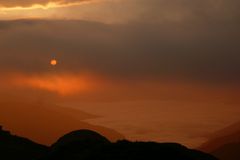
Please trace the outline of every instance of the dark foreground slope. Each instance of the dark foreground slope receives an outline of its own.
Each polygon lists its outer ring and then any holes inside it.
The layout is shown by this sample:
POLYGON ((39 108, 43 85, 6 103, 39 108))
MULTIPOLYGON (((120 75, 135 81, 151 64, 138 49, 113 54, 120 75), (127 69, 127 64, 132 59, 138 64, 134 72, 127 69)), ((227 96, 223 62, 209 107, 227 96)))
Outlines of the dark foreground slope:
POLYGON ((0 125, 0 159, 3 160, 30 160, 37 159, 48 152, 49 150, 49 148, 45 146, 38 144, 29 140, 28 139, 16 136, 10 134, 10 132, 4 131, 2 129, 0 125))
POLYGON ((213 156, 199 151, 189 149, 179 144, 173 143, 166 143, 144 142, 130 142, 125 140, 112 143, 107 139, 101 135, 95 132, 88 130, 81 130, 72 132, 62 137, 55 143, 49 147, 37 144, 27 139, 11 135, 10 133, 2 130, 0 130, 0 159, 3 160, 149 160, 153 159, 166 160, 217 160, 213 156))
POLYGON ((217 160, 213 156, 197 151, 188 149, 178 144, 170 143, 161 144, 150 142, 138 142, 120 141, 116 143, 102 144, 93 146, 89 146, 86 148, 81 147, 87 145, 82 145, 77 143, 70 145, 57 151, 51 153, 51 154, 44 158, 44 160, 152 160, 158 159, 161 160, 217 160))

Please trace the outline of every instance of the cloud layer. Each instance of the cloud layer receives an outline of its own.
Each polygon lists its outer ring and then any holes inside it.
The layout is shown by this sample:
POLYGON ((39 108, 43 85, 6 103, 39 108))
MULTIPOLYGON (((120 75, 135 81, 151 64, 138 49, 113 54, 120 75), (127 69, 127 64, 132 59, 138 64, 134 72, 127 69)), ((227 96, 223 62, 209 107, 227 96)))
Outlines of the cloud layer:
POLYGON ((4 0, 0 1, 0 6, 5 7, 27 7, 38 4, 39 5, 43 5, 43 6, 48 4, 51 3, 55 3, 61 5, 63 4, 78 3, 86 1, 90 1, 88 0, 4 0))
POLYGON ((185 76, 189 78, 205 79, 214 79, 215 81, 234 80, 238 80, 240 71, 239 60, 239 24, 231 24, 223 25, 212 23, 193 24, 171 23, 159 24, 139 23, 135 23, 123 25, 108 25, 100 23, 81 21, 43 21, 21 20, 19 21, 4 21, 0 22, 0 30, 1 34, 0 41, 0 62, 1 70, 19 70, 25 72, 45 72, 49 71, 49 59, 56 56, 59 60, 59 64, 57 70, 75 72, 84 71, 88 70, 99 73, 113 76, 128 77, 146 77, 185 76))
POLYGON ((2 0, 0 3, 0 13, 0 18, 8 19, 25 18, 33 17, 44 18, 50 18, 79 19, 99 21, 110 22, 119 22, 140 21, 157 23, 174 22, 179 22, 186 23, 186 21, 191 21, 195 23, 202 22, 212 23, 221 22, 236 23, 240 14, 238 7, 240 2, 236 0, 195 0, 191 1, 187 0, 171 0, 173 1, 165 0, 26 0, 19 1, 21 0, 2 0), (83 2, 99 2, 97 3, 88 3, 88 5, 77 5, 83 2), (31 12, 25 11, 31 9, 31 12))

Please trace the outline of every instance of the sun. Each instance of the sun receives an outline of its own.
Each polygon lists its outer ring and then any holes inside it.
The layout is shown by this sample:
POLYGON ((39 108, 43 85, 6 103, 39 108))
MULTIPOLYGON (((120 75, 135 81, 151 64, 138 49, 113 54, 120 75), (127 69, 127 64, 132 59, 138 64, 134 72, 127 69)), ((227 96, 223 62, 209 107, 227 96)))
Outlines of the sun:
POLYGON ((56 66, 58 62, 57 61, 56 59, 52 59, 50 62, 50 63, 52 66, 56 66))

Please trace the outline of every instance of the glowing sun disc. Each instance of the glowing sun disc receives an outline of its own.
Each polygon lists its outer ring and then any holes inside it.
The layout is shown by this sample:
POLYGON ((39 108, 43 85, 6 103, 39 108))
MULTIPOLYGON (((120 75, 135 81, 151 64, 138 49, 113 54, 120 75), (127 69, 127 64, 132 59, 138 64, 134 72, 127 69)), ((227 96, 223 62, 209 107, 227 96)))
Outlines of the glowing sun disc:
POLYGON ((50 63, 52 66, 56 66, 57 64, 57 60, 56 59, 52 59, 50 62, 50 63))

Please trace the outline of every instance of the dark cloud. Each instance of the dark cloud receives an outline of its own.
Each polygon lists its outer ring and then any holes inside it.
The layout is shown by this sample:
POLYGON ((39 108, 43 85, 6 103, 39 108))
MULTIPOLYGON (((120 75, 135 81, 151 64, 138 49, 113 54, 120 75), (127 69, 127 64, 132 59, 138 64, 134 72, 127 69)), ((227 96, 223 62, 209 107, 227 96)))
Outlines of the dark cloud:
POLYGON ((165 24, 153 25, 145 23, 137 23, 122 25, 108 25, 100 23, 81 21, 60 21, 21 20, 17 21, 4 21, 0 22, 0 64, 1 70, 19 70, 25 72, 49 72, 48 63, 49 59, 56 56, 60 61, 58 68, 59 71, 79 72, 85 70, 89 70, 100 73, 115 76, 149 76, 153 77, 172 76, 186 76, 190 78, 212 79, 219 79, 223 80, 225 78, 233 80, 239 79, 240 67, 239 62, 240 40, 238 28, 239 24, 226 24, 225 26, 216 24, 201 24, 203 25, 170 23, 165 24))
POLYGON ((52 21, 36 20, 0 21, 0 62, 1 70, 19 70, 31 72, 47 72, 49 69, 47 63, 51 57, 56 56, 61 60, 57 70, 64 71, 73 71, 78 72, 84 70, 89 70, 107 75, 127 77, 127 76, 154 77, 172 76, 194 78, 198 79, 229 80, 239 80, 240 70, 240 43, 240 34, 239 30, 240 24, 237 20, 239 16, 239 12, 237 8, 239 2, 235 0, 225 1, 227 0, 197 0, 193 1, 181 0, 165 1, 153 0, 147 1, 143 0, 139 0, 138 7, 145 6, 143 10, 136 20, 125 24, 106 24, 95 22, 66 20, 52 21))
POLYGON ((209 22, 214 21, 235 21, 239 18, 240 14, 239 10, 240 2, 236 0, 191 0, 193 1, 185 0, 170 0, 172 1, 166 0, 130 0, 131 4, 135 4, 135 10, 139 11, 137 13, 139 20, 150 21, 157 22, 155 21, 161 22, 172 21, 185 22, 191 20, 196 22, 200 20, 209 22))

